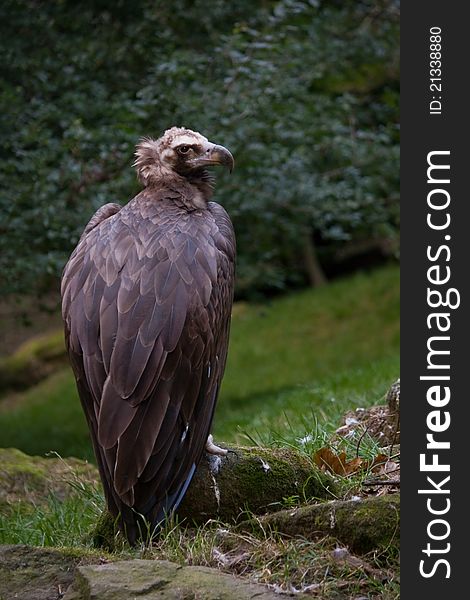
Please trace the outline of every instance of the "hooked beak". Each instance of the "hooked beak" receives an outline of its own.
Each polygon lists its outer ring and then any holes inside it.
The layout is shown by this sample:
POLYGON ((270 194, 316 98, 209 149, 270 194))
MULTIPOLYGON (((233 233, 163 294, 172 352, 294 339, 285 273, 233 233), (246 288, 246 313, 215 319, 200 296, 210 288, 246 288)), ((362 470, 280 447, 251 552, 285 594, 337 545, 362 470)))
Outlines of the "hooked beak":
POLYGON ((233 156, 229 150, 223 146, 209 143, 202 154, 190 161, 192 167, 199 167, 219 165, 224 166, 229 168, 230 174, 233 170, 235 163, 233 156))

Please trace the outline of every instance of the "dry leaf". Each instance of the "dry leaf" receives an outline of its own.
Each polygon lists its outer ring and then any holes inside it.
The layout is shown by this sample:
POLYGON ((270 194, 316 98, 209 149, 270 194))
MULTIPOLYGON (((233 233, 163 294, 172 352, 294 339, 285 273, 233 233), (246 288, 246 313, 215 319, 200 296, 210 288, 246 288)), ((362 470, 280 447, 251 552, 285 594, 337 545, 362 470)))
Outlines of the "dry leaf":
POLYGON ((365 461, 360 458, 355 458, 349 461, 347 460, 346 453, 343 451, 336 455, 329 447, 323 447, 315 453, 313 458, 316 465, 322 470, 327 471, 344 476, 352 474, 363 468, 365 461))
POLYGON ((337 455, 331 448, 325 447, 318 450, 313 457, 315 463, 321 470, 344 476, 350 475, 356 473, 361 470, 371 469, 373 473, 388 474, 393 473, 399 469, 399 464, 390 460, 388 456, 384 454, 379 454, 371 461, 357 457, 347 461, 346 453, 342 451, 337 455))

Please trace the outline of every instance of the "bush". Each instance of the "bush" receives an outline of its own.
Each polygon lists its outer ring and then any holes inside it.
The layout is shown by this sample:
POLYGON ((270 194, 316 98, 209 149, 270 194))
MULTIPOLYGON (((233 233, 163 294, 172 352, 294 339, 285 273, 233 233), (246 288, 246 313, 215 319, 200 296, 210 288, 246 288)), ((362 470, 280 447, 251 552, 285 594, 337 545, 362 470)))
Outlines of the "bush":
POLYGON ((207 2, 183 0, 167 3, 144 0, 136 2, 94 2, 5 0, 0 7, 0 46, 4 57, 1 68, 3 83, 0 95, 0 154, 4 167, 0 179, 1 238, 0 245, 1 293, 40 291, 56 284, 61 268, 93 211, 105 202, 127 202, 138 190, 131 164, 134 145, 141 135, 159 135, 165 128, 177 124, 193 128, 232 149, 238 166, 230 179, 226 176, 216 195, 233 217, 238 239, 238 296, 307 284, 310 275, 305 253, 316 253, 327 268, 337 247, 354 240, 396 237, 398 222, 398 3, 393 0, 355 2, 291 0, 228 3, 216 0, 207 11, 207 2))

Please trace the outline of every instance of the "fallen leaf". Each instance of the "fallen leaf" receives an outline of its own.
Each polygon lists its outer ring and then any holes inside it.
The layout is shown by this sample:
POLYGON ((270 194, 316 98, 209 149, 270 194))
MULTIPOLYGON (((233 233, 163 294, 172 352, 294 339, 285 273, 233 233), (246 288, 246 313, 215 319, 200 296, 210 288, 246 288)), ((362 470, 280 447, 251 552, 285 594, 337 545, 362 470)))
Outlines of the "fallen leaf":
POLYGON ((327 471, 344 476, 352 474, 358 471, 362 468, 364 468, 365 461, 359 457, 348 461, 345 452, 343 451, 336 455, 328 446, 320 449, 315 453, 313 458, 316 465, 322 470, 327 471))

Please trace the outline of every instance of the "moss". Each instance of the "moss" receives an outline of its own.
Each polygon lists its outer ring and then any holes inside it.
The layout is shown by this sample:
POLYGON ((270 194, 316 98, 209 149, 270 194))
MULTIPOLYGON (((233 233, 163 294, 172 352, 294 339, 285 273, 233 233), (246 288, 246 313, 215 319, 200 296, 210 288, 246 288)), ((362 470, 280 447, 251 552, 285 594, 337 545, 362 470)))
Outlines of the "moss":
POLYGON ((91 533, 87 536, 90 540, 94 548, 102 548, 110 552, 113 552, 117 550, 116 538, 118 533, 118 529, 116 520, 111 513, 106 510, 104 510, 100 516, 96 524, 91 533))
POLYGON ((17 350, 13 356, 18 360, 26 361, 35 358, 46 360, 50 360, 64 356, 65 354, 64 334, 62 328, 48 333, 36 336, 22 344, 17 350))
POLYGON ((400 499, 399 494, 371 498, 357 502, 352 506, 352 510, 347 506, 343 506, 335 511, 336 519, 335 532, 344 539, 353 550, 360 553, 364 553, 374 550, 382 551, 393 546, 398 549, 400 538, 400 499))
MULTIPOLYGON (((243 449, 237 447, 236 451, 243 452, 244 459, 235 463, 233 471, 230 475, 236 479, 230 482, 232 487, 225 492, 234 496, 241 502, 247 498, 256 498, 251 510, 267 509, 282 501, 286 497, 297 495, 303 500, 314 498, 329 498, 334 485, 332 478, 315 469, 305 457, 298 453, 287 449, 273 449, 255 448, 243 449)), ((221 477, 223 481, 225 472, 223 470, 221 477)))
POLYGON ((374 551, 382 551, 387 550, 398 551, 399 546, 400 498, 398 494, 354 500, 329 502, 320 504, 303 506, 295 509, 281 511, 265 517, 258 521, 248 521, 240 525, 241 529, 269 526, 281 533, 291 536, 301 536, 306 538, 313 539, 327 535, 336 538, 346 545, 354 552, 362 554, 374 551))
POLYGON ((246 510, 256 513, 279 509, 285 498, 296 496, 302 501, 313 498, 332 498, 336 487, 332 477, 319 471, 301 454, 289 449, 248 448, 236 446, 231 448, 227 457, 220 459, 206 456, 198 468, 196 475, 178 512, 182 518, 189 518, 199 523, 210 518, 219 518, 225 521, 233 520, 246 510))
POLYGON ((29 500, 39 495, 43 495, 46 489, 47 470, 43 464, 43 459, 34 460, 20 451, 15 449, 0 449, 0 497, 5 501, 11 502, 19 500, 29 500))
POLYGON ((43 463, 44 459, 37 457, 33 459, 33 458, 14 448, 10 448, 8 449, 0 449, 1 457, 1 468, 4 475, 17 476, 19 473, 28 474, 32 476, 44 477, 46 473, 43 463))

